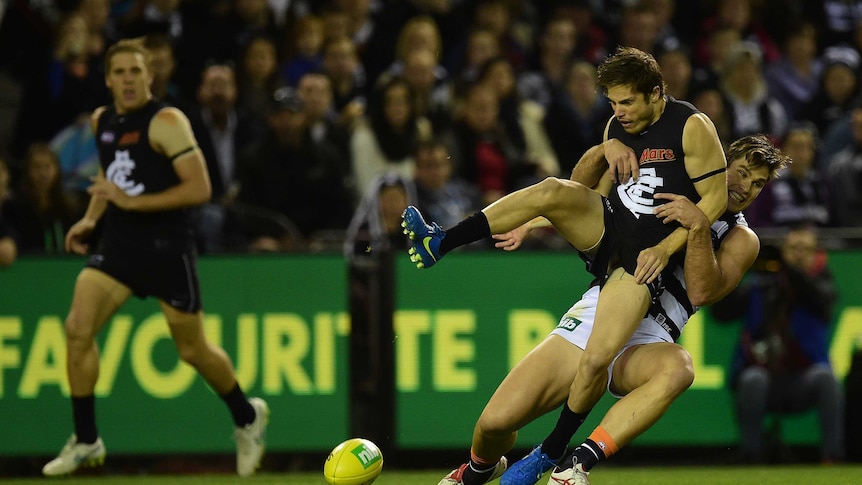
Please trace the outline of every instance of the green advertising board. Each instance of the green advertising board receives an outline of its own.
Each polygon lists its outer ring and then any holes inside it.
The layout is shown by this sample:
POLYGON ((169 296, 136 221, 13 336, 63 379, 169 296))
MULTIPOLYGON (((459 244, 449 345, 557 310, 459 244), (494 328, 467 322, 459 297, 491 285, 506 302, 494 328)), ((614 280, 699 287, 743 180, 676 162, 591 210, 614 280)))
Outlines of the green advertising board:
MULTIPOLYGON (((555 326, 559 317, 580 296, 589 281, 575 253, 490 253, 465 251, 453 254, 431 271, 417 271, 405 257, 399 259, 396 272, 395 356, 396 408, 396 445, 405 448, 467 448, 477 415, 508 370, 555 326)), ((208 257, 199 261, 208 336, 226 349, 248 394, 264 397, 273 409, 267 444, 274 451, 325 451, 349 436, 348 363, 350 322, 347 306, 347 267, 340 254, 208 257)), ((155 301, 131 299, 99 335, 101 371, 97 388, 97 414, 101 433, 112 453, 227 452, 233 450, 229 413, 192 369, 179 360, 155 301)), ((65 344, 62 326, 82 259, 23 259, 0 274, 0 411, 6 417, 0 431, 0 455, 54 454, 71 432, 71 409, 65 377, 65 344)), ((641 445, 730 445, 736 440, 730 397, 725 385, 725 370, 739 330, 738 324, 717 324, 702 310, 688 323, 681 342, 693 355, 697 376, 694 385, 672 407, 666 416, 635 443, 641 445)), ((851 353, 862 330, 862 296, 855 292, 862 269, 862 252, 835 252, 829 256, 841 293, 830 354, 839 376, 846 374, 851 353)), ((804 415, 784 433, 791 442, 813 443, 818 437, 814 416, 804 415)), ((526 448, 541 439, 556 418, 551 415, 524 429, 517 444, 526 448)), ((606 396, 584 427, 591 430, 612 400, 606 396)))

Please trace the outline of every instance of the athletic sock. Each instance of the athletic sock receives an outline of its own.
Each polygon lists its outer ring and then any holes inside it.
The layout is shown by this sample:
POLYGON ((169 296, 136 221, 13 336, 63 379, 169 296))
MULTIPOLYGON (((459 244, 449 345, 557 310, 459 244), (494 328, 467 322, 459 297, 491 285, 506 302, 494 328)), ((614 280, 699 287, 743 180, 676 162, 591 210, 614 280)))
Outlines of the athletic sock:
POLYGON ((463 220, 453 227, 446 230, 446 235, 441 241, 439 250, 441 256, 456 248, 491 236, 488 220, 483 212, 479 211, 463 220))
POLYGON ((553 459, 562 457, 572 437, 585 420, 590 411, 583 413, 576 413, 570 409, 567 403, 563 405, 559 418, 554 429, 543 442, 541 446, 541 451, 553 459))
POLYGON ((615 442, 605 430, 599 426, 593 432, 588 439, 574 450, 573 454, 578 463, 581 463, 585 471, 590 471, 593 466, 615 454, 619 449, 615 442))
POLYGON ((497 462, 490 463, 476 456, 471 449, 471 458, 462 476, 462 485, 479 485, 487 483, 491 477, 497 464, 497 462))
POLYGON ((255 418, 255 411, 237 382, 232 389, 225 394, 221 395, 221 397, 228 407, 231 413, 233 421, 237 427, 243 427, 253 422, 255 418))
POLYGON ((91 444, 96 442, 98 438, 98 434, 95 422, 95 400, 94 395, 79 397, 72 397, 73 417, 76 439, 78 443, 86 443, 91 444))

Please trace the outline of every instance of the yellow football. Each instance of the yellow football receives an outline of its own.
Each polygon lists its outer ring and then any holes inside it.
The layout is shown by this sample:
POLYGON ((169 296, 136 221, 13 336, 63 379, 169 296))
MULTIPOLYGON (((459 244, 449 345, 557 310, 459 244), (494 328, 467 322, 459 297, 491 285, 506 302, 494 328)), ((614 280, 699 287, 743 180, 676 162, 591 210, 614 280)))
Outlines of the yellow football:
POLYGON ((383 463, 383 455, 379 448, 370 440, 359 438, 352 438, 341 443, 332 450, 328 456, 324 465, 324 475, 327 482, 331 485, 369 485, 382 473, 383 463))

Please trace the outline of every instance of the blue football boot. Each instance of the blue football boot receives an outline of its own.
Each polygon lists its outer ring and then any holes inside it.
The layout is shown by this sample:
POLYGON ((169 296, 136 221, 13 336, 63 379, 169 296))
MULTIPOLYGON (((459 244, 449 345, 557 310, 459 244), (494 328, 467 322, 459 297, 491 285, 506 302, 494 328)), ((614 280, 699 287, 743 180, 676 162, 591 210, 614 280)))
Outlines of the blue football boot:
POLYGON ((430 268, 442 257, 439 250, 441 242, 446 233, 438 224, 432 222, 430 225, 426 223, 418 209, 413 206, 409 206, 404 211, 402 215, 402 225, 404 234, 408 235, 411 241, 411 248, 407 251, 409 252, 411 261, 415 263, 418 268, 430 268))
POLYGON ((500 485, 535 485, 541 478, 544 473, 554 468, 556 462, 547 455, 541 451, 541 445, 537 445, 532 451, 520 460, 511 465, 502 476, 500 480, 500 485))

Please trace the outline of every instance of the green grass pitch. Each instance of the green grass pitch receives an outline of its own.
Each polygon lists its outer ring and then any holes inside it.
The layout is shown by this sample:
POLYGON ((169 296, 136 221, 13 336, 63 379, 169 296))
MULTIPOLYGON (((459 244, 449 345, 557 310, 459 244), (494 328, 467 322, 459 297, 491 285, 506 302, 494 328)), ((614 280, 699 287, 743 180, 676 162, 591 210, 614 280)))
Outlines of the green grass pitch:
MULTIPOLYGON (((590 477, 593 485, 690 485, 783 485, 794 483, 833 485, 862 485, 862 465, 835 465, 831 466, 705 467, 604 467, 595 469, 590 477)), ((246 484, 251 485, 327 485, 321 473, 263 473, 244 479, 227 474, 118 476, 114 475, 88 476, 49 479, 33 478, 0 479, 1 485, 77 485, 82 484, 105 485, 208 485, 246 484)), ((384 470, 382 474, 373 485, 435 485, 448 470, 412 471, 384 470)), ((538 483, 545 485, 547 477, 538 483)))

